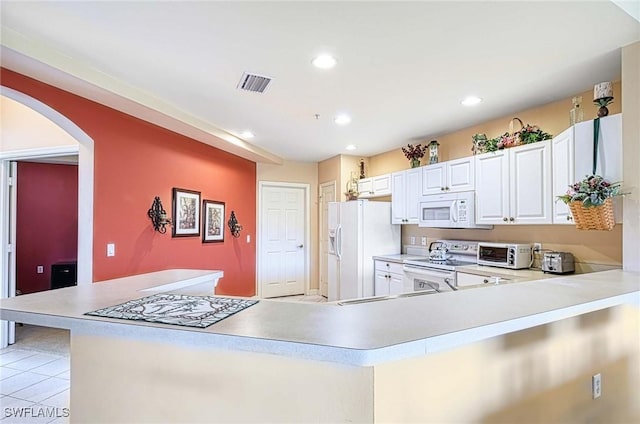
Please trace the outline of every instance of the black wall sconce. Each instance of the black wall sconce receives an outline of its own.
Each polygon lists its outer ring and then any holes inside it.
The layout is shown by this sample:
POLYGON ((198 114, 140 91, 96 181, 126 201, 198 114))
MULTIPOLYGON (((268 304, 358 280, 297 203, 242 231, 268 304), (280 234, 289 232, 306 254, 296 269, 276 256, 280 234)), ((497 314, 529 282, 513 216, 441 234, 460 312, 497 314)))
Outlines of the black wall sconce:
POLYGON ((233 237, 234 237, 238 238, 243 227, 239 224, 235 215, 235 212, 232 210, 227 224, 233 237))
POLYGON ((170 225, 172 224, 171 220, 167 216, 167 214, 162 205, 160 198, 156 196, 151 207, 148 211, 148 215, 152 222, 155 231, 157 231, 163 234, 166 233, 166 225, 170 225))

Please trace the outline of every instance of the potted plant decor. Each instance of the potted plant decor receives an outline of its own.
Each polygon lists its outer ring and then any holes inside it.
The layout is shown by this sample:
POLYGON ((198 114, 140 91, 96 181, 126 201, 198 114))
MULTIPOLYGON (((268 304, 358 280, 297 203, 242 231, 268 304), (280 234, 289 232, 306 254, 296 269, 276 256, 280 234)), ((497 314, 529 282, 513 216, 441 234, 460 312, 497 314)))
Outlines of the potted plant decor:
POLYGON ((420 160, 425 154, 427 150, 427 146, 423 147, 420 143, 415 146, 408 144, 407 147, 402 147, 402 150, 406 158, 410 160, 411 168, 420 167, 420 160))

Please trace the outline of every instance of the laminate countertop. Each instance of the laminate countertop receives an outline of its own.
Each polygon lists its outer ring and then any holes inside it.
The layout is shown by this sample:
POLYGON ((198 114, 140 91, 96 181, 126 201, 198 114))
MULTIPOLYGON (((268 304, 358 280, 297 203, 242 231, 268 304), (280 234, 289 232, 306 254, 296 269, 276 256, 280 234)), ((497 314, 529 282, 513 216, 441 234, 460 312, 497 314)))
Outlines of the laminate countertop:
POLYGON ((207 346, 224 349, 258 352, 301 358, 364 366, 437 352, 492 337, 623 304, 630 304, 640 307, 640 273, 617 270, 487 287, 477 290, 466 290, 348 305, 262 300, 257 304, 203 329, 137 321, 131 321, 83 315, 87 312, 144 297, 159 291, 179 293, 221 276, 221 272, 201 270, 169 270, 97 283, 2 299, 0 318, 30 324, 69 329, 82 334, 103 335, 150 340, 170 340, 175 344, 207 346))

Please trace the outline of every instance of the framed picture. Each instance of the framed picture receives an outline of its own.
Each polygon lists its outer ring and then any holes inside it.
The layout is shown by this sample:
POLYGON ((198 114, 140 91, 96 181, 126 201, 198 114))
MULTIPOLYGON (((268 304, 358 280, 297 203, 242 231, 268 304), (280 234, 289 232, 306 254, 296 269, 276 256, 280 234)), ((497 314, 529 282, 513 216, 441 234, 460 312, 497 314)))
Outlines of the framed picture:
POLYGON ((174 221, 172 235, 174 237, 178 237, 199 236, 200 232, 200 192, 177 188, 173 188, 173 202, 172 209, 174 221))
POLYGON ((224 242, 225 204, 225 203, 211 200, 203 200, 203 232, 202 241, 203 243, 216 242, 224 242))

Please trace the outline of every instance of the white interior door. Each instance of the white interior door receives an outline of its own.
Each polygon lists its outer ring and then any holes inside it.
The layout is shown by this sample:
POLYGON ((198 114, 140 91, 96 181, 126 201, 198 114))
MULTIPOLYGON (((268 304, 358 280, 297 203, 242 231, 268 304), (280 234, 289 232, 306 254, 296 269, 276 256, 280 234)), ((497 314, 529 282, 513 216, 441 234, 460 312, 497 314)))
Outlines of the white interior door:
POLYGON ((336 185, 335 181, 334 181, 320 185, 320 200, 319 204, 320 212, 319 232, 320 248, 320 271, 319 276, 320 294, 325 297, 328 297, 328 256, 329 252, 328 231, 328 202, 335 202, 336 192, 336 185))
POLYGON ((262 183, 261 187, 260 214, 260 243, 259 274, 260 294, 262 298, 304 294, 306 286, 305 282, 307 266, 308 249, 306 237, 306 188, 298 185, 274 183, 270 184, 262 183))

